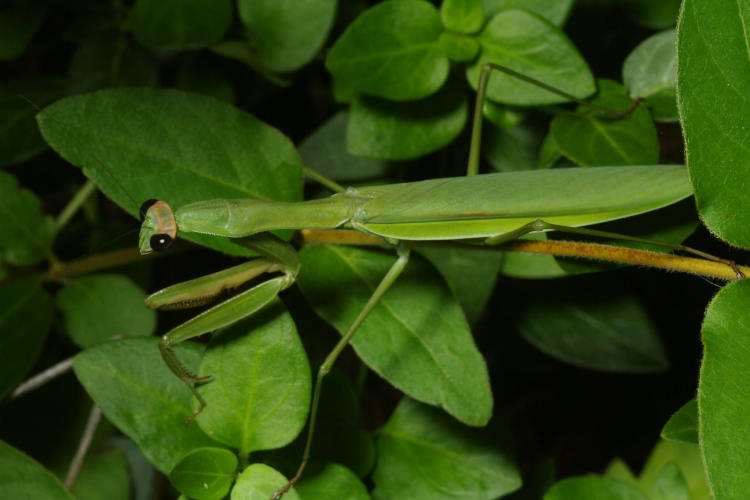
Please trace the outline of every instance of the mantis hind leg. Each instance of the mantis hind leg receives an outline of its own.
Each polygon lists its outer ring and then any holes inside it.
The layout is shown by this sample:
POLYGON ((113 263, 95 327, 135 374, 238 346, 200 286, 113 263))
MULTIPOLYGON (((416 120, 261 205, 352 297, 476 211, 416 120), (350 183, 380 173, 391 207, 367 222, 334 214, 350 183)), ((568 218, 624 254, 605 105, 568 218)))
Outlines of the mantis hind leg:
POLYGON ((308 433, 302 460, 294 476, 280 489, 273 494, 270 500, 279 500, 300 478, 310 458, 312 444, 322 388, 323 380, 330 371, 336 360, 366 318, 375 306, 400 275, 408 263, 410 251, 405 247, 398 247, 399 256, 395 263, 390 268, 346 332, 334 347, 319 368, 314 389, 308 428, 308 433))

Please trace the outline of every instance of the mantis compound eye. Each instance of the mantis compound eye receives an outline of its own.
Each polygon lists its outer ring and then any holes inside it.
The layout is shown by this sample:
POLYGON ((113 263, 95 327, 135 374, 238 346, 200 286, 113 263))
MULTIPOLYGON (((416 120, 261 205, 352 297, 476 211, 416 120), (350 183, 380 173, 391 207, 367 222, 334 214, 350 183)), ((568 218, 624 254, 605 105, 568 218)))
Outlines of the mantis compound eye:
POLYGON ((151 236, 150 241, 150 245, 152 250, 157 251, 162 251, 167 249, 171 245, 174 240, 170 235, 161 233, 151 236))
POLYGON ((142 203, 139 210, 140 217, 142 222, 145 218, 148 211, 158 200, 154 199, 149 199, 142 203))

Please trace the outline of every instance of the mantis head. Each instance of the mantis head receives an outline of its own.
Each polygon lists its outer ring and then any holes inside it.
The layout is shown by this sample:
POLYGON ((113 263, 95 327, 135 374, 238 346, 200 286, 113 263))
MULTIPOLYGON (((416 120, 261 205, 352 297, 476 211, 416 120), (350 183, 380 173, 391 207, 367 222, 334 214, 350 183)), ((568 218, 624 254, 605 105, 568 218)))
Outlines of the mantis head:
POLYGON ((154 251, 162 251, 167 249, 172 243, 177 235, 177 226, 173 211, 169 205, 165 202, 154 199, 150 199, 143 203, 140 208, 140 213, 142 218, 142 222, 139 239, 139 250, 142 255, 148 254, 154 251))

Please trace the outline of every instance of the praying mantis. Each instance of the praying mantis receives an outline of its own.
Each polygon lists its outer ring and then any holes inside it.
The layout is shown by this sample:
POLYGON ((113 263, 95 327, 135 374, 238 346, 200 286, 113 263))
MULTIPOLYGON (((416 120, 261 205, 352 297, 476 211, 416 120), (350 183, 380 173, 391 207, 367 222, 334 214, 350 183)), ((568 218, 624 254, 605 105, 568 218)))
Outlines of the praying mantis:
MULTIPOLYGON (((323 383, 333 364, 374 308, 407 267, 412 249, 425 245, 454 245, 466 248, 494 247, 530 233, 557 230, 600 236, 613 236, 609 233, 580 227, 650 212, 691 196, 691 189, 684 166, 602 167, 594 169, 555 169, 544 171, 477 175, 400 184, 345 189, 327 198, 298 202, 282 202, 253 199, 223 199, 198 201, 174 208, 163 201, 149 200, 140 207, 143 218, 138 247, 142 254, 165 251, 179 234, 196 233, 224 237, 261 255, 257 258, 223 271, 168 287, 149 296, 146 305, 157 310, 206 304, 226 291, 267 274, 271 277, 209 309, 162 335, 159 350, 169 369, 189 387, 199 403, 189 420, 197 416, 207 404, 196 386, 210 382, 210 375, 200 376, 190 371, 172 350, 176 344, 205 333, 219 330, 263 309, 281 292, 293 285, 303 271, 295 248, 268 231, 287 229, 351 229, 394 249, 398 257, 320 367, 313 391, 308 431, 303 457, 296 474, 272 498, 279 499, 298 481, 309 459, 323 383), (557 190, 556 203, 546 203, 548 188, 557 190)), ((476 172, 481 119, 474 126, 469 173, 476 172)), ((715 258, 739 277, 742 271, 730 262, 715 258)), ((485 85, 493 66, 487 65, 482 76, 485 85)), ((708 257, 703 253, 677 245, 666 245, 708 257)), ((485 98, 482 84, 476 98, 480 105, 485 98)))

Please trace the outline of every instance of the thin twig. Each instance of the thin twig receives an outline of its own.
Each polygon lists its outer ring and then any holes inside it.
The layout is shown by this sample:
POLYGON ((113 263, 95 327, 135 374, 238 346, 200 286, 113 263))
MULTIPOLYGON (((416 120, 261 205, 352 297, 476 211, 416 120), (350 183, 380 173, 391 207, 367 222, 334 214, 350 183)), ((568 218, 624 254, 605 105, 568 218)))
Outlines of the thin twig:
POLYGON ((88 420, 77 449, 66 475, 64 484, 66 489, 71 490, 77 478, 84 461, 87 452, 90 446, 101 416, 101 411, 98 405, 94 404, 90 412, 88 420))
POLYGON ((72 358, 68 358, 35 375, 18 385, 9 398, 11 400, 15 399, 44 385, 50 381, 68 372, 72 367, 72 358))

